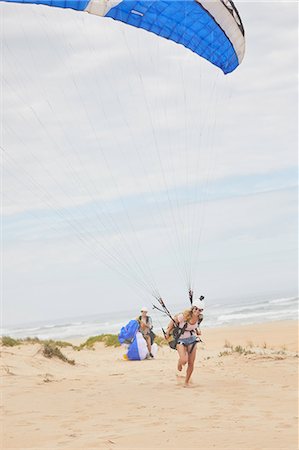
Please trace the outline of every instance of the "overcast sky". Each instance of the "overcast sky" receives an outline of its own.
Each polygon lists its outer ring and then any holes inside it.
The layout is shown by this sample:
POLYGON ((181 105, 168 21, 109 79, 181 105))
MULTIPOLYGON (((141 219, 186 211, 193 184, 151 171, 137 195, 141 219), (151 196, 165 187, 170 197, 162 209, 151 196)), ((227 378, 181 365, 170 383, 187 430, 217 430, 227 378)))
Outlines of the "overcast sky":
POLYGON ((2 172, 3 278, 2 301, 5 324, 130 309, 152 302, 150 292, 155 288, 170 303, 186 302, 187 282, 190 276, 197 295, 204 293, 209 301, 262 295, 280 296, 296 294, 297 286, 297 40, 298 18, 296 2, 267 2, 237 2, 246 32, 246 53, 242 65, 230 75, 224 76, 221 71, 181 46, 112 20, 76 12, 38 6, 1 4, 2 108, 2 172))

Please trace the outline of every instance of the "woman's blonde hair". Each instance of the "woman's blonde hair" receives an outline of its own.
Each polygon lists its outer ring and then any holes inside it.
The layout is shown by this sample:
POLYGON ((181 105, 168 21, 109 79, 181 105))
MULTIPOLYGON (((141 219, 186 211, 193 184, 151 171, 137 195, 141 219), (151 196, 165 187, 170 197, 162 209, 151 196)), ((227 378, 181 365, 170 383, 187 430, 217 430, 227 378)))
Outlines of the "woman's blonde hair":
POLYGON ((193 307, 190 307, 190 308, 184 311, 183 313, 184 321, 187 322, 191 319, 192 315, 192 313, 193 307))

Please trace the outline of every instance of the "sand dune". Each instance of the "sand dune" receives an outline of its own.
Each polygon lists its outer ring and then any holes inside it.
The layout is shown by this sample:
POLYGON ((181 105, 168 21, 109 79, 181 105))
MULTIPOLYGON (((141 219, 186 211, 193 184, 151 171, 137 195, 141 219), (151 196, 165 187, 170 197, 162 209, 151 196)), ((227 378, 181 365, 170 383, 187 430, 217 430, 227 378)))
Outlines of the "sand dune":
POLYGON ((3 347, 1 352, 2 398, 2 449, 171 449, 246 449, 250 450, 277 449, 294 450, 298 448, 297 376, 298 372, 297 341, 297 322, 291 321, 250 326, 203 330, 205 345, 199 347, 195 370, 190 388, 184 388, 184 378, 176 374, 176 353, 166 346, 161 348, 156 359, 137 362, 129 362, 122 359, 123 348, 107 348, 98 343, 93 350, 76 351, 70 348, 62 349, 63 353, 77 362, 73 366, 56 359, 45 359, 40 350, 40 345, 27 344, 16 347, 3 347), (225 342, 235 348, 240 345, 239 352, 224 347, 225 342), (246 346, 248 354, 241 353, 246 346))

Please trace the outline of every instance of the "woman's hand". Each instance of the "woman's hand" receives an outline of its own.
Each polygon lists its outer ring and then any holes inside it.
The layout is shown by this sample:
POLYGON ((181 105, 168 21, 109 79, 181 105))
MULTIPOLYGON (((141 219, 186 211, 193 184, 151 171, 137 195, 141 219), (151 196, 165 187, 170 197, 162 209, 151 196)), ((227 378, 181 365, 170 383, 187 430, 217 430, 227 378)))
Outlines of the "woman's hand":
POLYGON ((167 328, 165 335, 165 339, 168 340, 170 336, 170 334, 173 328, 174 328, 174 324, 172 320, 168 325, 167 328))

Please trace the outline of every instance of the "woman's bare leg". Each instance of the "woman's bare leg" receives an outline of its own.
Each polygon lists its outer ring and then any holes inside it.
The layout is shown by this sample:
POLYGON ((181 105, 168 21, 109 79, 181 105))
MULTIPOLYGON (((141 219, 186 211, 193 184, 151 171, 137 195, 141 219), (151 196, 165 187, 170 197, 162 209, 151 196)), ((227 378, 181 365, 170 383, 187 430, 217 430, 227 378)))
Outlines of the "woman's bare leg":
POLYGON ((179 371, 182 371, 183 366, 188 362, 188 356, 187 349, 184 345, 180 344, 178 344, 177 347, 177 351, 179 355, 179 358, 177 367, 179 371))
MULTIPOLYGON (((194 364, 196 356, 196 344, 191 352, 192 353, 188 353, 188 364, 185 381, 185 385, 188 385, 189 381, 194 369, 194 364)), ((192 347, 192 345, 187 349, 190 351, 192 347)))

